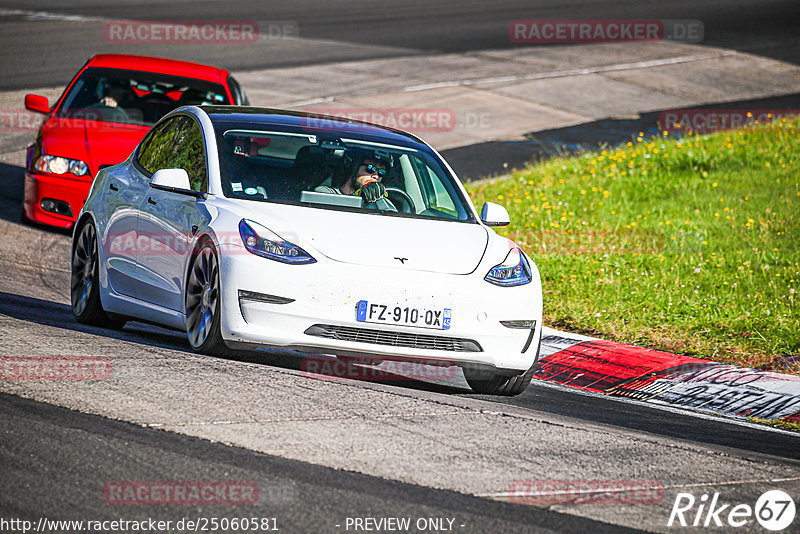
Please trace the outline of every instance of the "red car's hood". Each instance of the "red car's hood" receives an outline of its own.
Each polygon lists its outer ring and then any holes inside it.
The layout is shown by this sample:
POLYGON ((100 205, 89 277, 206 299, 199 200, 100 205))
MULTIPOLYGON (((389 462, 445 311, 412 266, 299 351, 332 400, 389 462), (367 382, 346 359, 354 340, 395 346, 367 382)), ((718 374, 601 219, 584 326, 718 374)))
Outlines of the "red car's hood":
POLYGON ((126 159, 150 128, 149 126, 112 123, 88 120, 52 118, 42 126, 43 153, 56 156, 60 156, 84 161, 89 166, 91 177, 95 176, 100 167, 119 163, 126 159))

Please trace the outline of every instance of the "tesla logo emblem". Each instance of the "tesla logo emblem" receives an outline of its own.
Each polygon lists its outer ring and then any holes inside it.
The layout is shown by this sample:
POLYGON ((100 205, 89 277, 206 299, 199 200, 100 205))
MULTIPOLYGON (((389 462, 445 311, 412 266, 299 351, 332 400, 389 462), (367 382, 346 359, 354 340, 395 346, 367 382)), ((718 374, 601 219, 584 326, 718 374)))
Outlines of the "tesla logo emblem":
POLYGON ((398 257, 393 258, 399 260, 402 264, 406 264, 405 263, 408 259, 409 258, 399 257, 398 257))

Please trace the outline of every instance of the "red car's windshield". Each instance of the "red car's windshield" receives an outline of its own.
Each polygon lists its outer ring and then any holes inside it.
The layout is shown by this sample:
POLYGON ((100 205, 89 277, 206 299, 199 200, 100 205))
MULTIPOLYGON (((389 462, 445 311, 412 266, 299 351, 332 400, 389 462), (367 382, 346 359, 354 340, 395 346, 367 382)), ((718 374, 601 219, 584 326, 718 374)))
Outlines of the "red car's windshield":
POLYGON ((223 86, 216 83, 200 80, 146 72, 99 68, 87 68, 66 94, 56 116, 81 119, 151 126, 172 109, 183 105, 226 104, 230 103, 223 86))

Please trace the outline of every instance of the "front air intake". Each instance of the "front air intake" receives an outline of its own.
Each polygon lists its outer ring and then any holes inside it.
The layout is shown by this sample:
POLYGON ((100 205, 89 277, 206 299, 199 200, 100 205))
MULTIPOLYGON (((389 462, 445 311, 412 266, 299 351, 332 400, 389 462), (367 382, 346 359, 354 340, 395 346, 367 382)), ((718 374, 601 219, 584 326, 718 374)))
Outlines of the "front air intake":
POLYGON ((360 328, 331 325, 318 324, 308 328, 304 333, 308 335, 351 342, 384 345, 418 349, 447 351, 452 352, 482 352, 481 346, 473 340, 424 334, 406 333, 384 330, 360 328))

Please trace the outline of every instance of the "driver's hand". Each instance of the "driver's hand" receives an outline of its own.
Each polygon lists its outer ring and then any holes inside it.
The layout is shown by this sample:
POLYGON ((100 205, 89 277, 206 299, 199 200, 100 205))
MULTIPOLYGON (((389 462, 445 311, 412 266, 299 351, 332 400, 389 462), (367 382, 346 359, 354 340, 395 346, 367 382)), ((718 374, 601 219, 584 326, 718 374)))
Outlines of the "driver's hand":
POLYGON ((386 196, 386 191, 384 186, 380 182, 374 181, 361 186, 357 193, 363 197, 367 203, 373 203, 386 196))

